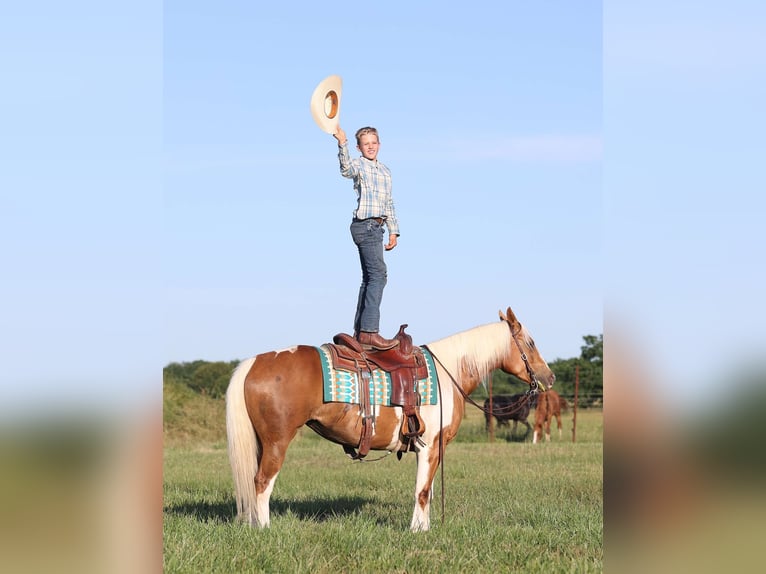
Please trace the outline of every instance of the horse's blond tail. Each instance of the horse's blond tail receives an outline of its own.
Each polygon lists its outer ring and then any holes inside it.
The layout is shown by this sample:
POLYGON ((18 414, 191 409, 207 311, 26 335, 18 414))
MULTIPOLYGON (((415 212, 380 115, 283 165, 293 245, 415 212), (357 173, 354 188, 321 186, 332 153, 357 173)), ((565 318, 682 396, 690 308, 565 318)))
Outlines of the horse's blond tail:
POLYGON ((258 445, 253 427, 248 415, 245 403, 244 384, 246 376, 256 359, 251 358, 241 362, 232 375, 226 394, 226 422, 229 458, 232 469, 237 509, 237 519, 251 524, 255 523, 256 511, 256 496, 254 480, 258 464, 258 445))

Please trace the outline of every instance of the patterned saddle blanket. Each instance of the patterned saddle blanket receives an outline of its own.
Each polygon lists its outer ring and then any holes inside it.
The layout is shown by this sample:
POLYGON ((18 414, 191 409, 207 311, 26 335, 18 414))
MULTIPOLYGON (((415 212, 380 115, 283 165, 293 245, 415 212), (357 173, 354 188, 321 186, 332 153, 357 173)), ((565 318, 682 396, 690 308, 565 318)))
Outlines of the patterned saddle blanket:
MULTIPOLYGON (((317 347, 321 361, 323 376, 323 390, 324 402, 336 402, 356 404, 362 404, 361 390, 362 386, 357 371, 336 369, 333 365, 332 355, 329 346, 325 344, 317 347)), ((419 347, 425 358, 428 373, 427 377, 416 381, 414 390, 420 395, 420 405, 433 405, 438 404, 437 378, 435 365, 432 355, 425 347, 419 347)), ((391 377, 389 372, 375 368, 371 373, 369 388, 369 405, 391 406, 391 377)))

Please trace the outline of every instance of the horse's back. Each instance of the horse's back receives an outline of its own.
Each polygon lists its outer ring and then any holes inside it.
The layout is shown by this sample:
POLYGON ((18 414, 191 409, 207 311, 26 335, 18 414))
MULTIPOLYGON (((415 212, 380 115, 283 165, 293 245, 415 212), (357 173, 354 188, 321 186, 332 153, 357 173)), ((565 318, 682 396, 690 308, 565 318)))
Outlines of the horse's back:
POLYGON ((552 416, 560 416, 561 411, 562 399, 558 393, 554 389, 550 389, 546 392, 549 394, 549 410, 552 416))
POLYGON ((250 406, 256 401, 261 402, 265 401, 287 403, 303 402, 314 404, 322 402, 322 370, 319 354, 315 347, 304 345, 298 345, 284 350, 267 352, 257 355, 245 379, 245 389, 246 401, 250 406))
POLYGON ((312 370, 312 368, 321 374, 319 357, 317 349, 313 346, 301 345, 297 345, 285 349, 267 352, 256 355, 254 362, 247 376, 250 380, 256 373, 262 377, 268 377, 271 372, 281 372, 287 369, 293 370, 300 369, 312 370))
POLYGON ((541 417, 544 419, 553 416, 560 416, 561 410, 561 403, 562 399, 558 393, 552 389, 549 389, 538 396, 536 410, 536 418, 541 417))

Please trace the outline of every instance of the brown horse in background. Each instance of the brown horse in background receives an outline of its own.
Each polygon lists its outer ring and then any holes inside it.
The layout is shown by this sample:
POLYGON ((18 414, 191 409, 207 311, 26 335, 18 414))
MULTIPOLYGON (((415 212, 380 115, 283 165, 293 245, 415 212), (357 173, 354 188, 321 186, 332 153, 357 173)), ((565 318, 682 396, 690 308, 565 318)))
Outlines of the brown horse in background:
POLYGON ((537 443, 544 430, 546 441, 550 441, 550 430, 552 419, 554 416, 557 420, 559 438, 562 438, 562 432, 561 411, 567 412, 568 404, 554 389, 550 389, 537 395, 537 404, 535 412, 535 421, 533 439, 533 443, 537 443))
MULTIPOLYGON (((324 438, 338 444, 356 448, 360 443, 364 413, 359 405, 324 401, 322 365, 319 352, 315 346, 300 345, 288 349, 261 354, 241 362, 232 377, 226 394, 226 415, 228 447, 235 487, 238 518, 252 526, 267 527, 270 523, 270 498, 290 444, 304 424, 324 438)), ((508 307, 507 313, 500 313, 500 322, 477 327, 425 345, 435 360, 438 383, 438 405, 422 404, 419 411, 426 429, 414 447, 417 460, 414 510, 410 527, 413 532, 430 529, 430 505, 434 478, 443 456, 443 448, 454 439, 463 420, 466 399, 496 368, 520 378, 532 387, 549 389, 554 384, 555 376, 539 352, 530 334, 508 307)), ((374 423, 370 449, 397 452, 407 449, 402 433, 403 410, 400 406, 373 405, 374 423)))

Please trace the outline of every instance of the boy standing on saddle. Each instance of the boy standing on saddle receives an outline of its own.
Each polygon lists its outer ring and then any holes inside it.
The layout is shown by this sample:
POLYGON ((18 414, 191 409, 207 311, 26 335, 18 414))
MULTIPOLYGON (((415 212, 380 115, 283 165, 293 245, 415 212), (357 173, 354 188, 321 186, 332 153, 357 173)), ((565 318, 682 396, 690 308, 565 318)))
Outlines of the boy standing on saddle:
POLYGON ((360 287, 354 323, 354 335, 365 349, 386 350, 398 345, 399 341, 395 339, 386 339, 379 334, 380 310, 383 291, 387 281, 387 269, 384 259, 384 250, 389 251, 396 247, 399 230, 391 192, 392 182, 390 170, 377 159, 380 144, 377 130, 372 127, 364 127, 355 132, 357 147, 363 157, 351 159, 345 133, 339 125, 333 135, 338 140, 340 171, 342 176, 353 180, 353 186, 357 196, 357 207, 354 211, 350 229, 353 240, 358 249, 362 270, 362 283, 360 287), (389 239, 384 248, 384 225, 388 228, 389 239))

